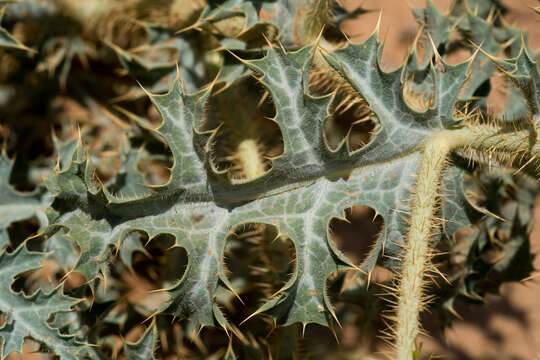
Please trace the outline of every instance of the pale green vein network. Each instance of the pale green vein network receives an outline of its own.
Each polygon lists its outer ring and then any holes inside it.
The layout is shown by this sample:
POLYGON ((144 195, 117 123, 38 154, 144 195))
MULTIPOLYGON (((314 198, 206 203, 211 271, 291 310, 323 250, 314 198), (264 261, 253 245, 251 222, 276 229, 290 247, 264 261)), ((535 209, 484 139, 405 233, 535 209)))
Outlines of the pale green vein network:
POLYGON ((420 148, 426 138, 457 123, 450 111, 457 100, 459 85, 464 79, 453 66, 445 73, 433 71, 438 82, 435 107, 421 114, 408 108, 403 99, 401 79, 398 72, 386 73, 378 66, 379 42, 373 36, 363 44, 351 45, 328 56, 328 60, 347 77, 372 106, 382 126, 368 145, 352 153, 345 148, 330 150, 324 137, 322 127, 332 97, 312 97, 307 88, 308 72, 314 52, 313 46, 294 52, 287 52, 279 48, 270 49, 264 58, 245 62, 269 90, 276 106, 276 121, 283 135, 285 151, 283 156, 274 160, 272 169, 264 175, 246 183, 231 184, 223 173, 216 172, 212 164, 209 144, 215 133, 200 131, 208 90, 187 95, 178 80, 167 95, 150 95, 164 120, 157 131, 167 142, 175 160, 170 182, 155 188, 153 193, 129 199, 121 199, 95 185, 91 177, 91 167, 80 150, 74 151, 73 160, 67 168, 55 174, 47 183, 57 196, 49 214, 52 229, 66 228, 67 234, 83 251, 74 270, 83 273, 89 282, 99 276, 106 276, 111 246, 116 248, 133 232, 145 232, 151 239, 161 234, 171 234, 188 255, 188 264, 182 279, 168 289, 169 301, 160 310, 188 320, 195 329, 208 325, 228 328, 228 324, 216 302, 216 293, 221 289, 234 290, 225 273, 223 255, 227 239, 238 224, 263 223, 276 226, 281 234, 290 238, 295 247, 296 261, 293 275, 275 297, 267 300, 259 310, 275 317, 278 324, 306 323, 331 324, 334 312, 326 291, 326 282, 331 273, 355 268, 330 239, 328 225, 333 217, 344 217, 344 209, 357 205, 369 206, 384 218, 384 225, 381 235, 359 268, 369 273, 378 262, 390 268, 398 267, 407 229, 408 204, 420 159, 420 148), (86 194, 77 190, 87 188, 86 194))

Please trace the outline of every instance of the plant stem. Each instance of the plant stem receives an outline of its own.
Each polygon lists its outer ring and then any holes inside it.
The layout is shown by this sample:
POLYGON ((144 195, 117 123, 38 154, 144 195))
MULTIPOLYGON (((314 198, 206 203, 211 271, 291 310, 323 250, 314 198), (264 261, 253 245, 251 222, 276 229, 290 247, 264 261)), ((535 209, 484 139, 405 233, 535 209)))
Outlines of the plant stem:
POLYGON ((530 129, 516 129, 511 127, 505 128, 487 124, 485 125, 479 125, 471 126, 458 130, 460 133, 460 145, 469 147, 485 151, 491 151, 504 152, 518 154, 524 154, 535 151, 538 152, 539 148, 536 142, 536 134, 530 129))
POLYGON ((521 168, 522 167, 534 177, 538 178, 540 166, 540 145, 537 140, 537 133, 531 128, 527 129, 503 128, 493 125, 477 125, 466 128, 466 133, 462 140, 464 140, 462 145, 471 150, 476 150, 487 155, 488 162, 493 157, 508 166, 521 168))
POLYGON ((440 179, 447 157, 451 151, 459 147, 466 147, 486 152, 506 153, 512 160, 519 156, 525 161, 525 155, 537 160, 540 147, 536 139, 536 133, 530 129, 505 129, 490 125, 477 125, 454 130, 448 130, 441 132, 430 139, 423 147, 423 157, 417 177, 416 190, 411 203, 410 227, 407 239, 407 250, 402 259, 402 267, 399 285, 398 301, 396 319, 397 324, 396 333, 396 359, 401 360, 411 360, 415 349, 415 341, 420 329, 419 314, 423 306, 423 296, 424 274, 430 265, 430 254, 429 241, 434 223, 434 216, 440 179))
POLYGON ((435 137, 424 146, 424 155, 419 172, 417 176, 416 191, 412 200, 412 205, 407 250, 402 260, 402 269, 399 284, 399 289, 397 313, 396 348, 398 360, 410 360, 415 348, 415 341, 419 331, 419 312, 422 308, 423 286, 424 282, 423 277, 429 260, 429 246, 428 241, 431 235, 433 224, 433 219, 439 180, 448 154, 452 148, 446 136, 441 135, 435 137))

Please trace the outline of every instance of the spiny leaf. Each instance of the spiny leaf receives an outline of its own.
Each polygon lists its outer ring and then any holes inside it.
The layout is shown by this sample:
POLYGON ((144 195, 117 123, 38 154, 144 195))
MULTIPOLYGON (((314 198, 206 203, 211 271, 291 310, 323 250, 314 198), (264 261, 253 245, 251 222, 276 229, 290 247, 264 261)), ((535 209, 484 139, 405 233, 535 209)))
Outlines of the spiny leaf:
MULTIPOLYGON (((446 48, 448 45, 449 37, 453 26, 454 20, 450 16, 446 16, 439 11, 432 0, 428 0, 425 8, 419 8, 411 9, 418 23, 424 28, 422 30, 424 35, 422 47, 425 51, 424 56, 418 67, 420 69, 424 69, 428 64, 433 55, 433 47, 431 43, 432 40, 437 49, 441 44, 446 43, 446 48), (431 41, 428 37, 431 37, 431 41)), ((417 56, 416 51, 414 51, 412 64, 416 65, 417 56)))
POLYGON ((452 66, 444 64, 446 71, 442 72, 435 68, 431 68, 434 91, 434 106, 423 112, 413 110, 407 103, 404 97, 401 81, 403 69, 398 69, 388 73, 382 69, 380 63, 380 55, 382 51, 382 47, 377 38, 377 34, 374 34, 361 44, 350 44, 346 47, 326 56, 327 61, 342 74, 368 103, 375 114, 380 125, 375 134, 375 139, 358 151, 354 155, 362 159, 362 163, 378 162, 393 158, 398 154, 416 147, 437 129, 451 128, 461 125, 462 119, 454 118, 453 111, 458 98, 459 91, 467 77, 468 62, 452 66))
POLYGON ((39 268, 40 262, 43 258, 43 254, 28 252, 23 244, 11 254, 4 252, 0 256, 0 266, 1 280, 0 285, 2 289, 0 299, 0 310, 6 318, 6 322, 0 327, 0 337, 2 341, 2 349, 0 356, 3 360, 10 352, 22 352, 23 339, 28 336, 43 343, 62 359, 79 359, 79 355, 88 350, 86 346, 75 341, 71 335, 62 335, 55 329, 51 328, 47 322, 50 315, 57 312, 69 312, 74 304, 74 299, 62 294, 62 288, 58 288, 48 294, 39 290, 30 296, 13 292, 11 286, 15 279, 15 276, 23 272, 39 268))
MULTIPOLYGON (((489 54, 498 54, 503 48, 504 42, 509 39, 500 38, 504 36, 504 31, 496 27, 493 19, 489 21, 467 12, 467 18, 469 23, 469 27, 466 32, 473 44, 489 54)), ((484 53, 480 53, 475 56, 472 66, 474 70, 461 96, 461 100, 469 100, 476 90, 486 81, 491 78, 495 70, 495 66, 488 59, 484 53)))
POLYGON ((105 252, 106 246, 98 240, 109 229, 108 224, 105 220, 89 221, 95 214, 97 204, 102 207, 108 202, 103 188, 98 189, 94 181, 94 168, 86 158, 86 153, 81 143, 77 142, 76 147, 69 147, 69 151, 58 154, 66 156, 70 160, 60 159, 57 168, 45 181, 49 191, 55 198, 47 212, 49 223, 48 234, 52 235, 63 227, 69 230, 65 236, 73 240, 81 250, 81 253, 76 266, 73 270, 78 271, 89 280, 95 279, 99 271, 106 274, 106 268, 103 264, 106 260, 105 252), (88 213, 69 212, 60 220, 59 218, 66 209, 76 209, 82 206, 88 213), (97 257, 102 261, 96 261, 97 257))
POLYGON ((367 147, 350 154, 345 146, 333 152, 326 143, 321 126, 327 115, 330 97, 315 98, 307 93, 307 71, 314 53, 311 46, 290 54, 280 49, 270 49, 264 59, 247 62, 271 93, 276 109, 276 120, 282 132, 285 148, 283 156, 274 160, 272 169, 263 176, 244 183, 230 184, 222 174, 215 171, 207 153, 213 132, 201 133, 198 129, 202 121, 204 104, 208 91, 187 96, 177 80, 167 95, 150 95, 164 119, 158 131, 169 145, 175 161, 169 183, 154 188, 154 193, 130 199, 118 199, 93 182, 91 168, 81 148, 74 152, 71 166, 53 175, 51 190, 57 196, 53 205, 56 214, 51 228, 67 227, 68 234, 81 247, 81 256, 75 269, 91 280, 101 272, 105 277, 109 246, 118 247, 127 235, 137 231, 146 232, 151 239, 160 234, 171 234, 188 253, 188 265, 180 282, 168 288, 170 299, 161 311, 189 320, 193 330, 209 325, 228 328, 228 324, 214 299, 220 288, 235 291, 225 275, 223 260, 225 242, 232 229, 239 224, 255 222, 276 225, 280 233, 289 236, 295 245, 296 261, 295 271, 287 284, 257 311, 274 315, 279 324, 308 323, 330 324, 335 315, 326 290, 326 279, 334 272, 355 267, 331 242, 327 229, 332 217, 343 217, 343 210, 354 205, 368 205, 384 217, 385 225, 381 237, 360 267, 366 272, 371 271, 382 254, 385 264, 395 264, 405 242, 407 205, 420 158, 419 153, 412 150, 435 131, 460 124, 453 117, 453 107, 468 64, 449 66, 445 74, 433 69, 435 106, 424 113, 412 112, 404 100, 398 72, 371 71, 372 64, 378 63, 379 43, 372 37, 362 45, 352 45, 330 56, 333 63, 341 59, 340 68, 366 98, 379 118, 382 128, 367 147))
POLYGON ((253 202, 237 208, 232 214, 233 218, 242 219, 276 225, 281 233, 291 238, 295 246, 296 261, 294 274, 287 283, 276 295, 260 308, 258 312, 268 312, 277 318, 279 324, 288 325, 298 322, 304 324, 313 322, 328 325, 334 314, 326 289, 327 278, 333 273, 340 270, 352 269, 354 265, 335 247, 328 234, 328 224, 333 217, 344 217, 343 210, 348 207, 358 205, 370 206, 385 219, 385 225, 382 236, 361 266, 367 272, 372 270, 382 250, 390 258, 398 255, 404 242, 405 221, 403 216, 406 211, 403 200, 410 196, 408 189, 414 180, 412 175, 416 172, 419 160, 417 156, 409 156, 396 161, 382 164, 372 169, 361 169, 352 173, 347 180, 333 180, 320 179, 299 189, 279 194, 253 202))
POLYGON ((47 220, 44 211, 48 205, 49 200, 44 196, 43 189, 39 188, 30 193, 22 193, 14 189, 9 182, 10 177, 12 170, 13 162, 7 158, 6 153, 0 154, 0 252, 9 244, 8 228, 12 223, 30 218, 36 216, 39 221, 41 227, 47 226, 47 220))
MULTIPOLYGON (((285 153, 273 161, 272 168, 262 176, 243 183, 230 183, 224 173, 216 170, 208 152, 215 131, 202 132, 203 109, 210 90, 188 95, 178 79, 166 95, 149 95, 164 120, 157 131, 167 142, 174 160, 170 182, 154 187, 151 193, 126 199, 116 197, 94 181, 92 168, 81 147, 74 150, 70 165, 50 177, 49 187, 56 198, 50 211, 51 233, 63 227, 81 249, 81 256, 76 267, 90 281, 100 274, 106 277, 109 247, 119 247, 127 236, 136 232, 145 232, 151 240, 161 234, 169 234, 175 237, 175 245, 186 250, 189 262, 182 277, 176 284, 165 286, 170 299, 158 310, 189 321, 191 332, 205 326, 230 327, 216 300, 217 294, 224 290, 235 291, 225 274, 223 254, 227 238, 238 224, 257 223, 276 225, 280 234, 291 238, 295 248, 295 269, 289 281, 254 314, 268 313, 281 325, 317 323, 331 326, 335 314, 327 292, 327 280, 334 272, 356 268, 330 241, 328 226, 333 217, 343 217, 345 208, 357 205, 369 206, 382 216, 385 224, 381 236, 359 268, 369 273, 379 261, 392 270, 398 266, 407 231, 407 206, 421 157, 419 149, 426 140, 443 130, 462 126, 462 119, 454 117, 454 109, 471 61, 453 66, 442 63, 443 68, 433 67, 428 68, 433 101, 425 111, 414 111, 407 102, 401 81, 404 68, 388 73, 380 68, 381 47, 375 34, 361 44, 348 46, 325 57, 345 77, 369 104, 380 126, 369 144, 351 154, 345 146, 332 151, 326 142, 322 129, 331 97, 313 97, 307 91, 308 71, 315 50, 311 45, 293 53, 271 47, 263 59, 244 61, 258 76, 271 95, 276 109, 276 121, 283 135, 285 153)), ((451 211, 442 222, 459 220, 451 211)), ((457 204, 462 193, 447 194, 457 204)))
POLYGON ((121 158, 121 167, 114 180, 114 183, 109 186, 109 191, 117 197, 121 199, 124 198, 135 198, 147 195, 151 192, 148 188, 144 186, 145 180, 144 176, 138 171, 137 166, 141 156, 142 149, 138 150, 132 149, 130 145, 126 141, 121 158))
POLYGON ((537 124, 540 120, 540 73, 537 62, 533 60, 523 41, 519 55, 511 59, 503 59, 492 57, 490 58, 496 66, 513 82, 514 86, 521 90, 523 97, 526 101, 528 114, 527 118, 532 119, 532 124, 537 124))
POLYGON ((518 281, 528 276, 533 269, 529 238, 532 227, 532 202, 538 193, 538 182, 528 178, 524 175, 513 175, 498 169, 478 169, 476 178, 480 183, 485 192, 484 196, 485 200, 482 204, 491 215, 486 216, 474 222, 471 231, 461 235, 459 245, 451 250, 452 273, 448 274, 452 283, 443 292, 442 308, 454 314, 453 304, 456 296, 462 296, 471 301, 476 302, 481 301, 487 292, 498 292, 500 284, 509 281, 518 281))
POLYGON ((157 342, 157 328, 154 320, 149 327, 145 331, 139 340, 135 343, 130 343, 126 342, 124 345, 124 352, 127 359, 142 360, 155 360, 155 350, 157 342))
POLYGON ((454 234, 462 228, 477 223, 484 213, 477 206, 472 203, 466 194, 464 181, 464 177, 467 172, 463 167, 456 164, 452 164, 445 170, 444 179, 442 186, 442 213, 445 220, 443 227, 446 238, 452 243, 454 242, 454 234))
MULTIPOLYGON (((303 31, 303 26, 306 21, 304 17, 311 9, 318 5, 309 0, 265 0, 261 1, 247 0, 229 0, 219 4, 214 1, 210 1, 210 6, 204 11, 199 22, 201 26, 205 24, 212 24, 229 19, 240 16, 244 17, 243 24, 231 34, 230 32, 231 37, 236 37, 257 26, 263 26, 266 24, 272 24, 279 32, 279 41, 287 47, 302 45, 304 36, 303 31)), ((225 23, 223 27, 228 26, 225 23)))
MULTIPOLYGON (((10 34, 7 30, 0 26, 0 48, 11 49, 21 50, 31 52, 35 52, 23 44, 10 34)), ((3 17, 6 5, 17 1, 7 1, 5 0, 0 2, 0 23, 3 17)))
POLYGON ((207 181, 207 173, 205 168, 208 164, 208 150, 207 143, 213 132, 200 132, 203 110, 209 94, 208 89, 193 95, 186 94, 180 81, 175 81, 169 93, 164 95, 151 95, 151 99, 162 116, 163 121, 158 131, 167 142, 172 153, 174 161, 169 182, 162 187, 168 189, 181 190, 185 192, 187 197, 193 194, 200 195, 206 193, 207 181))
POLYGON ((247 62, 248 66, 261 75, 260 81, 269 89, 277 110, 275 120, 283 129, 283 138, 285 150, 284 156, 275 160, 273 164, 277 172, 282 168, 290 169, 295 168, 299 169, 319 166, 324 161, 320 157, 328 153, 328 146, 322 130, 324 121, 328 114, 328 110, 331 100, 330 96, 315 98, 308 94, 307 84, 308 74, 314 49, 310 47, 306 47, 295 53, 285 53, 283 49, 271 48, 263 59, 247 62))
MULTIPOLYGON (((138 47, 136 51, 127 51, 111 43, 107 43, 110 48, 114 50, 124 70, 143 85, 147 89, 153 93, 164 93, 169 89, 177 74, 177 66, 182 74, 184 85, 190 92, 195 92, 200 88, 204 81, 205 64, 200 59, 192 43, 202 41, 197 37, 191 34, 171 35, 167 31, 154 29, 146 25, 145 30, 149 33, 158 32, 148 43, 138 47)), ((144 96, 144 92, 138 87, 134 87, 121 98, 134 99, 144 96)))
MULTIPOLYGON (((442 57, 444 60, 457 44, 450 42, 450 33, 454 29, 460 32, 464 39, 461 41, 467 41, 473 44, 473 52, 479 46, 484 52, 494 55, 498 54, 503 50, 507 51, 515 56, 519 50, 519 40, 522 35, 521 31, 508 26, 502 19, 498 19, 499 14, 493 10, 500 7, 500 3, 489 0, 467 1, 463 0, 456 3, 447 15, 441 14, 431 0, 427 2, 426 8, 413 9, 413 13, 419 23, 423 26, 421 40, 425 53, 421 62, 417 65, 417 50, 413 51, 409 60, 408 70, 412 71, 425 69, 433 55, 434 47, 438 48, 444 45, 442 57)), ((484 96, 476 93, 493 76, 495 67, 483 52, 476 54, 470 66, 470 76, 460 95, 460 101, 478 100, 476 96, 484 96)), ((478 101, 483 104, 483 98, 478 101)))

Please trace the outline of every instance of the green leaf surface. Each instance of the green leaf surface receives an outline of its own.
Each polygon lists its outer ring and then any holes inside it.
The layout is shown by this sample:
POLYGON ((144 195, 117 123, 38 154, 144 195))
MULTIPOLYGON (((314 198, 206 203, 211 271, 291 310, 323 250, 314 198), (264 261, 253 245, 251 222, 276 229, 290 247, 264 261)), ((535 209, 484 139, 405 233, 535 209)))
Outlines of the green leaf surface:
POLYGON ((474 47, 473 52, 478 47, 484 51, 475 55, 473 62, 471 66, 474 71, 471 72, 471 76, 464 89, 459 99, 465 101, 470 99, 481 85, 492 77, 495 71, 496 67, 485 54, 499 54, 504 47, 504 44, 507 40, 505 31, 495 26, 494 20, 486 20, 467 11, 468 26, 464 30, 468 39, 471 41, 474 47))
POLYGON ((326 144, 322 129, 324 120, 328 114, 328 110, 331 100, 329 96, 316 98, 308 94, 307 84, 308 74, 311 63, 313 48, 306 47, 299 51, 287 54, 281 49, 271 48, 263 59, 251 61, 247 63, 256 73, 261 74, 260 80, 270 91, 272 98, 277 110, 275 120, 282 129, 285 152, 284 156, 275 160, 273 166, 278 171, 282 168, 288 169, 297 168, 300 172, 305 167, 309 173, 309 167, 317 167, 325 160, 320 157, 329 156, 329 146, 326 144))
POLYGON ((71 335, 61 335, 57 330, 52 328, 47 322, 50 315, 57 312, 69 312, 75 300, 62 294, 62 288, 58 288, 47 294, 39 290, 30 296, 14 292, 11 287, 17 275, 40 267, 40 261, 44 258, 42 253, 31 253, 26 250, 25 245, 21 246, 11 254, 4 252, 0 256, 0 285, 2 289, 0 299, 0 310, 6 318, 6 322, 0 327, 0 337, 2 341, 2 348, 0 355, 3 360, 11 352, 22 352, 24 338, 28 336, 44 344, 62 359, 77 359, 86 346, 75 342, 71 335))
POLYGON ((136 343, 132 343, 126 342, 124 345, 124 353, 127 359, 140 360, 155 360, 156 358, 154 355, 157 343, 158 338, 157 328, 155 322, 152 323, 145 331, 141 337, 136 343))
POLYGON ((182 191, 184 196, 200 196, 207 192, 207 176, 206 167, 208 163, 208 150, 207 143, 213 132, 201 132, 197 130, 202 124, 203 110, 209 94, 208 89, 193 95, 186 94, 181 81, 175 81, 170 91, 164 95, 150 95, 151 99, 163 118, 163 122, 157 130, 166 141, 173 155, 174 163, 171 169, 171 175, 168 183, 161 187, 172 191, 182 191))
POLYGON ((363 98, 367 101, 374 112, 380 125, 376 131, 375 139, 354 154, 362 159, 362 163, 379 162, 395 157, 399 154, 409 151, 416 147, 428 137, 438 130, 460 126, 461 120, 454 118, 453 111, 461 88, 467 77, 466 71, 469 66, 469 61, 454 66, 446 65, 444 72, 431 68, 433 81, 434 95, 434 107, 422 112, 415 111, 409 106, 404 98, 401 79, 404 69, 398 69, 388 73, 381 67, 380 58, 382 47, 377 38, 377 34, 373 34, 364 42, 360 44, 349 43, 347 47, 338 50, 331 54, 326 55, 327 61, 347 79, 363 98))
POLYGON ((412 55, 413 62, 420 69, 424 69, 429 63, 433 55, 433 46, 434 44, 437 48, 442 44, 448 42, 454 21, 450 16, 446 16, 439 11, 432 0, 428 0, 425 8, 416 8, 412 9, 413 14, 419 24, 423 27, 422 31, 431 38, 431 40, 427 36, 423 36, 421 40, 423 43, 424 55, 419 64, 416 64, 416 59, 417 53, 415 50, 412 55), (433 41, 433 45, 432 46, 431 41, 433 41))
MULTIPOLYGON (((75 269, 92 281, 99 276, 107 276, 111 248, 121 247, 126 238, 137 232, 146 233, 151 240, 161 234, 174 235, 175 245, 187 251, 188 263, 182 278, 167 289, 169 300, 158 310, 188 321, 193 332, 204 326, 230 327, 215 298, 224 290, 235 291, 225 272, 223 256, 227 239, 238 224, 261 223, 276 226, 280 234, 291 239, 295 249, 295 269, 288 282, 255 312, 271 315, 280 326, 294 323, 331 325, 336 315, 327 292, 327 279, 335 272, 359 268, 369 273, 378 262, 391 269, 397 268, 407 233, 408 204, 421 157, 419 149, 425 140, 439 131, 461 125, 461 119, 453 118, 454 108, 470 63, 429 69, 434 101, 432 107, 423 112, 413 111, 404 99, 400 70, 388 73, 380 68, 380 45, 374 35, 365 42, 336 51, 326 57, 369 103, 380 125, 371 142, 353 153, 344 145, 333 151, 327 145, 322 126, 327 116, 331 97, 313 97, 308 90, 308 72, 315 50, 309 46, 295 52, 287 52, 280 48, 270 48, 263 59, 244 61, 269 91, 276 109, 275 119, 283 135, 284 153, 273 160, 271 169, 262 176, 246 182, 230 183, 224 172, 217 171, 211 159, 210 147, 215 131, 202 132, 205 104, 210 90, 188 95, 178 79, 166 95, 149 95, 164 120, 157 130, 170 148, 174 161, 169 182, 152 188, 152 192, 129 198, 119 198, 94 181, 93 170, 81 147, 75 148, 68 166, 55 172, 48 180, 50 190, 56 198, 49 212, 51 233, 63 228, 82 251, 75 269), (364 261, 356 267, 332 242, 328 229, 331 219, 344 217, 344 210, 355 205, 368 205, 384 218, 384 227, 379 238, 364 261)), ((133 163, 120 173, 140 177, 133 163)), ((448 213, 449 221, 455 221, 456 213, 448 213)))
POLYGON ((0 251, 4 249, 9 243, 8 227, 13 223, 19 221, 29 219, 34 216, 38 219, 41 228, 47 225, 47 219, 44 212, 48 205, 48 200, 44 195, 41 188, 29 193, 23 193, 14 189, 9 182, 10 176, 12 171, 13 163, 4 153, 0 157, 0 251))
POLYGON ((297 46, 301 45, 303 16, 308 12, 310 4, 308 0, 231 0, 220 3, 210 0, 210 6, 206 8, 202 15, 200 20, 201 24, 210 24, 240 15, 244 17, 244 23, 243 28, 238 32, 241 34, 259 25, 266 24, 272 24, 279 32, 279 40, 285 47, 297 46))
POLYGON ((518 56, 510 59, 503 59, 492 57, 491 59, 496 66, 511 80, 514 86, 521 90, 522 95, 526 102, 528 117, 532 119, 532 124, 537 124, 540 120, 540 73, 538 64, 533 58, 523 41, 522 46, 518 56))
POLYGON ((445 171, 443 178, 442 214, 445 221, 443 225, 445 236, 453 244, 455 233, 462 228, 477 223, 485 212, 484 212, 471 202, 466 193, 464 181, 464 177, 468 172, 458 165, 452 164, 445 171))
POLYGON ((144 177, 137 169, 138 163, 143 153, 142 149, 132 149, 129 144, 125 144, 122 151, 121 158, 121 167, 118 173, 114 179, 114 183, 108 187, 109 192, 115 195, 115 197, 122 199, 136 198, 150 194, 152 192, 143 184, 147 183, 144 177))

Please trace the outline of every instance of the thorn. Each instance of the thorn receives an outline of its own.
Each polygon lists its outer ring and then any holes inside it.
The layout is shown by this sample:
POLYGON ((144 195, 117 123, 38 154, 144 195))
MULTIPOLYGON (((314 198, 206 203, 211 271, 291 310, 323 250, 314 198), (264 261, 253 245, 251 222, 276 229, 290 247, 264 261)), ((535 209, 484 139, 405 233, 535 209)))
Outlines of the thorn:
POLYGON ((242 325, 243 324, 247 321, 253 317, 257 315, 262 311, 259 310, 261 309, 257 310, 247 317, 242 321, 241 321, 239 325, 242 325))
MULTIPOLYGON (((242 63, 249 67, 251 65, 250 62, 241 58, 229 49, 225 49, 229 54, 242 63)), ((256 76, 255 79, 259 80, 256 76)))
POLYGON ((378 19, 373 32, 372 33, 377 35, 377 38, 379 38, 379 34, 381 26, 382 20, 383 9, 381 9, 379 13, 378 19))
MULTIPOLYGON (((486 56, 491 57, 482 49, 483 43, 482 41, 480 44, 480 45, 475 44, 472 40, 469 40, 469 41, 473 47, 477 48, 476 49, 470 57, 468 61, 472 61, 471 62, 475 59, 479 52, 481 52, 485 54, 486 56)), ((468 107, 468 104, 467 105, 468 107)))
POLYGON ((522 279, 522 280, 519 281, 522 283, 524 283, 531 280, 536 279, 534 278, 540 277, 540 272, 538 272, 536 273, 531 275, 527 277, 522 279))
POLYGON ((496 17, 495 15, 495 11, 496 9, 494 5, 493 7, 491 7, 487 17, 485 21, 490 24, 492 25, 496 17))
POLYGON ((336 340, 336 343, 339 344, 339 338, 336 331, 335 330, 334 326, 330 325, 329 328, 333 335, 335 340, 336 340))
POLYGON ((72 272, 74 272, 74 269, 72 269, 68 271, 59 281, 61 283, 62 283, 67 280, 67 279, 72 272))
POLYGON ((284 236, 283 235, 279 230, 278 232, 274 238, 272 239, 270 243, 273 244, 280 238, 284 236))
POLYGON ((148 96, 151 100, 153 96, 148 90, 147 91, 144 87, 137 79, 136 81, 137 83, 141 89, 146 95, 147 96, 148 96))
MULTIPOLYGON (((221 76, 222 70, 222 68, 220 68, 217 73, 213 80, 208 84, 202 87, 201 90, 205 90, 212 91, 212 90, 218 81, 220 76, 221 76)), ((221 89, 215 93, 216 94, 225 90, 221 89)), ((226 88, 225 86, 224 88, 226 88)), ((178 66, 178 63, 177 64, 178 66)))
POLYGON ((351 220, 350 220, 346 217, 341 217, 343 218, 338 218, 341 220, 349 224, 352 224, 351 220))
POLYGON ((245 305, 245 304, 242 299, 238 293, 228 282, 224 282, 227 287, 233 294, 241 303, 244 307, 245 305))
POLYGON ((103 287, 105 292, 106 292, 108 283, 107 277, 105 273, 101 272, 101 273, 103 280, 103 287))
POLYGON ((278 40, 279 41, 277 41, 280 48, 284 54, 287 54, 287 51, 284 46, 282 42, 278 40))
POLYGON ((318 49, 320 42, 323 37, 323 35, 325 28, 326 24, 323 24, 323 25, 320 30, 318 35, 317 36, 314 41, 314 50, 315 52, 317 48, 318 49))
POLYGON ((463 320, 462 316, 458 313, 457 312, 453 307, 452 305, 448 310, 449 312, 460 320, 463 320))
POLYGON ((528 165, 536 159, 536 155, 533 155, 527 162, 513 173, 513 175, 515 175, 519 173, 521 171, 528 165))
MULTIPOLYGON (((263 31, 262 36, 264 39, 268 46, 268 47, 272 48, 273 46, 273 45, 269 39, 268 39, 264 33, 263 31)), ((281 43, 280 46, 282 47, 281 43)))
POLYGON ((180 33, 186 32, 190 30, 196 30, 201 32, 204 30, 199 26, 202 25, 200 22, 197 22, 185 28, 181 29, 176 32, 175 31, 175 35, 182 34, 180 33))
POLYGON ((266 99, 270 94, 268 90, 265 90, 262 96, 261 97, 261 98, 257 104, 257 106, 255 107, 259 108, 263 104, 266 99))
MULTIPOLYGON (((155 319, 155 316, 159 314, 160 312, 157 310, 156 310, 153 312, 140 323, 143 324, 149 320, 152 319, 152 323, 155 319)), ((150 327, 152 325, 151 323, 150 327)))
POLYGON ((435 63, 436 67, 439 72, 444 73, 446 70, 444 63, 431 36, 432 35, 428 33, 428 38, 430 41, 435 58, 435 63))

